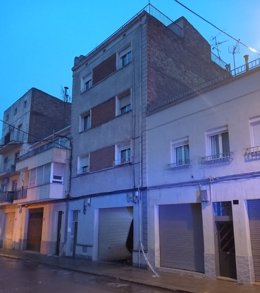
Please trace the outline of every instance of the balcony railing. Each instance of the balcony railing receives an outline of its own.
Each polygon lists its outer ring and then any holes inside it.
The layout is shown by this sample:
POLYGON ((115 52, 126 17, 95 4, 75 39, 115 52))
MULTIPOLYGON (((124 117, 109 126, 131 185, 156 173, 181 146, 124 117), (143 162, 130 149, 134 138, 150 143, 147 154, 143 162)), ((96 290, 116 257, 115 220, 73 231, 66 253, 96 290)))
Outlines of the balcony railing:
POLYGON ((231 162, 233 159, 233 153, 231 152, 227 153, 223 153, 207 156, 201 158, 201 164, 212 164, 227 163, 231 162))
POLYGON ((177 162, 168 164, 169 168, 175 169, 176 168, 184 168, 189 167, 191 163, 190 159, 186 159, 184 160, 180 160, 177 162))
POLYGON ((12 203, 14 199, 14 192, 12 191, 0 191, 0 203, 12 203))
POLYGON ((24 154, 20 156, 19 155, 18 161, 21 161, 31 157, 48 150, 52 148, 57 148, 68 149, 67 147, 60 144, 56 142, 52 142, 41 146, 24 154))
POLYGON ((0 174, 6 173, 4 174, 11 173, 15 172, 16 168, 15 164, 13 164, 7 167, 4 166, 4 167, 0 169, 0 174))
POLYGON ((260 146, 258 146, 254 147, 246 148, 244 155, 244 157, 246 161, 259 160, 260 158, 260 146))
POLYGON ((0 191, 0 203, 11 203, 15 200, 23 199, 27 197, 27 189, 25 188, 22 189, 14 191, 0 191))

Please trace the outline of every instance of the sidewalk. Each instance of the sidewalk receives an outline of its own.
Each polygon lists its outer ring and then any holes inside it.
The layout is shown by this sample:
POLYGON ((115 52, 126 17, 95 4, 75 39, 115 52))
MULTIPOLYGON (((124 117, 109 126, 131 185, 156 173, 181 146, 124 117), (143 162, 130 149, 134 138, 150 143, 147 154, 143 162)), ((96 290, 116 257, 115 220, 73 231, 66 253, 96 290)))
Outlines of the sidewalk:
POLYGON ((154 287, 172 290, 186 291, 194 293, 260 293, 260 286, 256 285, 242 285, 235 282, 224 280, 212 280, 202 277, 187 276, 186 274, 167 272, 159 272, 160 277, 154 277, 150 271, 120 264, 97 262, 92 262, 84 259, 65 257, 46 256, 36 253, 24 251, 20 251, 0 249, 0 256, 8 257, 18 259, 23 259, 28 260, 42 264, 49 265, 68 270, 102 276, 115 278, 118 280, 126 281, 138 284, 142 284, 154 287))

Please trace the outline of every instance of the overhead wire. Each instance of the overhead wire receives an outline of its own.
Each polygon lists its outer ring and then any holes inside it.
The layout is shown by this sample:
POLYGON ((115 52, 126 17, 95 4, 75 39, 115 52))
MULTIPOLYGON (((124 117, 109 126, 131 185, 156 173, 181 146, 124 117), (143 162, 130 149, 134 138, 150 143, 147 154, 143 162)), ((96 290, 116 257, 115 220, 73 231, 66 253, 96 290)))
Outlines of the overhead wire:
POLYGON ((193 14, 195 15, 210 25, 219 31, 224 34, 238 43, 242 45, 248 49, 252 52, 258 54, 260 54, 260 52, 253 48, 249 46, 243 42, 241 40, 234 37, 230 34, 225 31, 214 24, 210 21, 206 19, 202 16, 182 3, 178 0, 173 0, 177 3, 193 14))
MULTIPOLYGON (((33 143, 46 142, 53 142, 53 140, 49 139, 40 138, 32 134, 17 127, 16 127, 13 125, 9 123, 8 122, 1 119, 0 118, 0 122, 2 122, 2 123, 7 125, 11 128, 17 130, 17 131, 27 135, 32 138, 36 139, 37 140, 33 143)), ((63 147, 65 146, 60 143, 56 142, 53 143, 58 146, 63 147)), ((68 139, 70 138, 66 136, 65 136, 61 136, 68 139)), ((60 137, 59 135, 58 137, 60 137)), ((1 143, 0 145, 1 147, 1 143)))

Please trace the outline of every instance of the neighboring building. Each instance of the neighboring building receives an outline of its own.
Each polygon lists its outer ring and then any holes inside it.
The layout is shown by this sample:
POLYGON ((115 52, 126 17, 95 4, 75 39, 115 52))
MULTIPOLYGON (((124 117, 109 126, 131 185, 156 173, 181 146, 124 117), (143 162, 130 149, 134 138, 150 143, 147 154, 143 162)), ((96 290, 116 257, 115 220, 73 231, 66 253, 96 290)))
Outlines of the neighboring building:
MULTIPOLYGON (((52 239, 50 225, 54 210, 53 206, 48 205, 48 209, 43 208, 43 202, 47 200, 56 199, 63 199, 66 193, 64 189, 65 179, 62 177, 65 170, 64 164, 68 164, 68 152, 53 140, 58 135, 57 131, 64 128, 70 124, 70 104, 64 102, 37 89, 32 88, 9 108, 4 113, 4 119, 2 139, 2 144, 0 148, 0 221, 0 245, 5 248, 26 249, 40 251, 43 253, 54 253, 53 248, 49 247, 48 238, 52 239), (55 178, 56 175, 61 177, 61 179, 55 178), (43 224, 43 216, 46 220, 43 224), (46 221, 50 218, 50 222, 46 221), (46 136, 49 136, 46 141, 46 136), (51 139, 51 144, 48 140, 51 139)), ((69 130, 64 129, 61 135, 68 134, 69 130)))
MULTIPOLYGON (((147 170, 146 133, 146 111, 165 106, 171 98, 182 99, 181 92, 191 91, 195 86, 230 74, 211 60, 210 46, 185 18, 181 18, 174 22, 165 19, 165 24, 146 12, 142 11, 86 56, 75 57, 73 73, 72 123, 71 130, 73 141, 73 149, 71 199, 69 207, 68 238, 70 242, 67 247, 69 255, 80 255, 95 260, 121 261, 126 260, 141 265, 145 264, 142 253, 147 251, 147 178, 149 170, 147 170)), ((157 15, 163 18, 158 10, 157 15)))
POLYGON ((205 274, 210 277, 224 277, 231 278, 243 283, 260 282, 260 260, 259 256, 260 246, 260 171, 259 166, 260 148, 260 58, 236 70, 241 74, 222 81, 217 81, 217 87, 213 82, 211 87, 195 89, 193 95, 183 93, 183 102, 174 101, 161 111, 154 110, 147 118, 147 151, 148 221, 149 239, 148 255, 156 267, 163 269, 175 269, 205 274))

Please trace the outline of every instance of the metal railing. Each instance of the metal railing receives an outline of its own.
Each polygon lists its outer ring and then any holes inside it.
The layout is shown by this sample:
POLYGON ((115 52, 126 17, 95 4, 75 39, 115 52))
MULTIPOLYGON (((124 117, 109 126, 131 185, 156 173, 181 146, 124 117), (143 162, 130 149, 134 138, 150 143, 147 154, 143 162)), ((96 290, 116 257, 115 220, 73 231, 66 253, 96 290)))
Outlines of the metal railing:
POLYGON ((257 146, 255 147, 246 148, 245 150, 244 157, 246 161, 257 160, 259 160, 260 158, 260 146, 257 146))
POLYGON ((48 150, 52 148, 69 149, 65 146, 62 146, 62 145, 56 142, 52 142, 41 146, 22 155, 18 157, 17 161, 21 161, 31 157, 48 150))
POLYGON ((23 199, 27 197, 27 188, 23 188, 15 191, 0 191, 0 203, 11 203, 15 200, 18 200, 23 199))
POLYGON ((190 159, 186 159, 184 160, 180 160, 177 162, 172 163, 168 164, 169 167, 174 169, 176 168, 180 168, 189 167, 191 163, 190 159))
POLYGON ((223 153, 207 156, 201 158, 200 163, 203 164, 214 164, 223 163, 227 163, 233 160, 233 153, 231 152, 227 153, 223 153))

